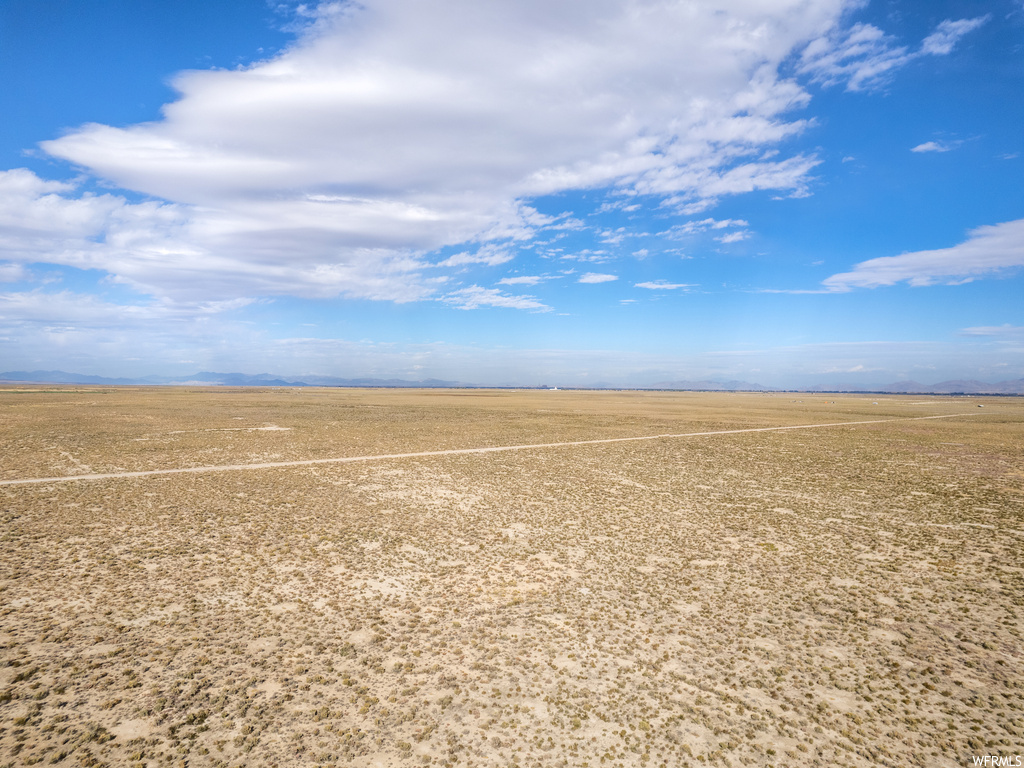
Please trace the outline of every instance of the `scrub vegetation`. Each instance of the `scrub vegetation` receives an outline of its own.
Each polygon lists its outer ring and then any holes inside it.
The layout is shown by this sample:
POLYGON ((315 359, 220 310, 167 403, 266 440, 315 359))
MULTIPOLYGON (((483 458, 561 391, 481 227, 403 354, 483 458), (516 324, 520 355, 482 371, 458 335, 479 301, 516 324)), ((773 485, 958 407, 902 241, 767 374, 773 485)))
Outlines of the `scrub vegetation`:
POLYGON ((0 766, 586 766, 963 766, 973 754, 1024 754, 1024 401, 1015 399, 673 393, 41 388, 0 391, 0 479, 275 461, 949 414, 955 418, 255 470, 0 486, 0 766))

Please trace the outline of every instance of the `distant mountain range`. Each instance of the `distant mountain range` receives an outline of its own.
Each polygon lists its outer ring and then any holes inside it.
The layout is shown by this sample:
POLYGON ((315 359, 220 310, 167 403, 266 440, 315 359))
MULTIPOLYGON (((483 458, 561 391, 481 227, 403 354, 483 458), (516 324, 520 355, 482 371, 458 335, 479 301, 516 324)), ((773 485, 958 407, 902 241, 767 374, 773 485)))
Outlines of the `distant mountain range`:
POLYGON ((693 391, 790 391, 813 392, 851 392, 935 394, 983 394, 1020 395, 1024 394, 1024 379, 998 382, 994 384, 975 380, 951 380, 929 385, 913 381, 902 381, 878 387, 848 384, 822 385, 789 389, 770 387, 754 383, 739 381, 730 381, 722 382, 705 380, 691 381, 661 382, 642 388, 693 391))
MULTIPOLYGON (((257 374, 201 372, 186 376, 172 377, 149 376, 140 378, 112 378, 59 371, 0 371, 0 381, 66 384, 85 384, 115 386, 191 385, 197 386, 330 387, 437 388, 462 388, 480 386, 463 382, 432 379, 417 380, 366 378, 344 378, 325 376, 305 376, 287 379, 273 374, 257 374)), ((929 385, 913 381, 902 381, 879 387, 867 387, 854 385, 818 386, 785 390, 744 381, 686 380, 659 382, 634 389, 694 391, 776 391, 950 394, 954 393, 975 394, 1024 395, 1024 378, 993 383, 971 380, 952 380, 929 385)), ((614 389, 610 384, 596 387, 614 389)))
POLYGON ((1024 394, 1024 379, 1018 379, 999 382, 992 384, 975 380, 950 380, 931 385, 927 385, 914 381, 905 381, 897 382, 886 387, 884 391, 896 393, 926 393, 945 394, 949 393, 992 394, 1024 394))
POLYGON ((304 376, 300 379, 287 379, 271 374, 257 374, 202 372, 185 376, 173 377, 150 376, 139 378, 112 378, 57 371, 10 371, 0 373, 0 381, 19 382, 104 385, 112 386, 167 385, 292 387, 322 386, 331 387, 412 387, 417 388, 462 387, 467 385, 459 382, 430 379, 415 381, 396 379, 359 378, 351 379, 323 376, 304 376))

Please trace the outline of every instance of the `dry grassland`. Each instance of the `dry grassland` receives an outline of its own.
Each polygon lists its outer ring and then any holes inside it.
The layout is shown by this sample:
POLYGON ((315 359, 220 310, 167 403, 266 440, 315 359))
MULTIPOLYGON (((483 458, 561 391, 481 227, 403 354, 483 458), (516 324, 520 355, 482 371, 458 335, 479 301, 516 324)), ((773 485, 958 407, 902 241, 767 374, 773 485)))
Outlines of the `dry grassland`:
POLYGON ((1024 753, 1024 400, 668 393, 13 388, 0 393, 0 479, 40 477, 965 413, 964 417, 287 468, 0 486, 0 765, 292 766, 773 766, 965 765, 973 755, 1024 753))

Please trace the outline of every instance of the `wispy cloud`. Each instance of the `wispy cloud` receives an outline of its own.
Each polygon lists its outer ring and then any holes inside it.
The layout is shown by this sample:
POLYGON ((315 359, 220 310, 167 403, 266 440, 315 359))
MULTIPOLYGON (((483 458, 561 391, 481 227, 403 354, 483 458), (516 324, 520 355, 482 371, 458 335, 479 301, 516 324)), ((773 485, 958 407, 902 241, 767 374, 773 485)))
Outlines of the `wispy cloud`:
POLYGON ((699 220, 691 220, 674 226, 669 229, 659 233, 659 236, 667 237, 676 239, 710 230, 720 230, 728 228, 744 228, 750 226, 746 220, 738 219, 729 219, 717 220, 712 217, 699 220))
POLYGON ((476 285, 469 287, 453 291, 442 298, 442 301, 458 309, 467 310, 478 309, 482 307, 496 307, 546 312, 552 309, 532 296, 522 295, 509 295, 502 292, 498 289, 486 288, 476 285))
POLYGON ((497 283, 501 285, 525 285, 530 286, 538 284, 550 278, 545 276, 540 276, 534 275, 532 276, 518 276, 502 278, 497 283))
POLYGON ((932 34, 923 40, 918 50, 913 51, 871 24, 859 23, 848 29, 837 28, 810 43, 802 52, 798 70, 826 86, 845 82, 847 90, 854 91, 868 90, 885 84, 896 70, 923 55, 948 55, 962 37, 986 23, 991 18, 987 15, 971 19, 947 20, 940 23, 932 34))
POLYGON ((992 17, 988 13, 987 15, 970 19, 948 20, 941 22, 933 33, 924 39, 921 46, 921 53, 932 55, 946 55, 950 53, 957 43, 963 36, 985 24, 992 17))
POLYGON ((873 288, 905 282, 913 286, 926 286, 936 284, 956 284, 968 282, 984 276, 995 276, 1009 269, 1024 266, 1024 218, 999 224, 982 226, 970 231, 965 241, 949 248, 919 251, 890 257, 882 257, 859 263, 849 272, 833 275, 822 282, 829 291, 847 291, 857 288, 873 288))
POLYGON ((253 299, 236 299, 216 301, 177 302, 165 300, 145 301, 138 303, 113 303, 96 296, 67 290, 53 291, 39 288, 27 291, 0 293, 0 322, 15 323, 39 323, 84 331, 138 324, 194 323, 201 319, 236 311, 252 304, 253 299))
POLYGON ((1009 324, 1004 324, 999 326, 979 326, 965 328, 960 330, 958 335, 969 337, 985 337, 1011 339, 1020 339, 1024 338, 1024 326, 1016 326, 1009 324))
POLYGON ((514 259, 514 255, 505 249, 485 246, 474 253, 462 252, 451 256, 437 263, 437 267, 456 267, 477 264, 489 266, 494 266, 506 263, 514 259))
POLYGON ((593 263, 598 264, 610 261, 612 257, 608 251, 602 250, 581 249, 570 253, 553 252, 552 255, 562 260, 569 261, 576 261, 586 263, 593 263))
POLYGON ((672 283, 662 280, 635 283, 635 287, 651 290, 673 290, 688 289, 696 286, 694 284, 672 283))
POLYGON ((743 241, 750 237, 749 231, 736 231, 716 238, 717 241, 721 243, 726 244, 743 241))

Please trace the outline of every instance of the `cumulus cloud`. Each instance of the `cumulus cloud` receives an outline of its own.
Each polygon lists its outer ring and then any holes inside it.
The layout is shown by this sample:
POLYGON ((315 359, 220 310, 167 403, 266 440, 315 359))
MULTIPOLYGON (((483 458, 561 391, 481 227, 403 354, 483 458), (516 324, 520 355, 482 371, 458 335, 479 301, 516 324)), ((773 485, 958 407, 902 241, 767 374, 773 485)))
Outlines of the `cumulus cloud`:
POLYGON ((458 309, 469 310, 487 306, 539 311, 545 312, 552 309, 532 296, 522 295, 508 295, 498 289, 486 288, 476 285, 468 287, 456 290, 443 297, 442 301, 458 309))
POLYGON ((970 231, 966 241, 948 248, 919 251, 896 256, 876 258, 857 264, 852 271, 833 275, 822 282, 829 291, 847 291, 857 288, 872 288, 906 282, 913 286, 966 283, 985 276, 997 276, 1001 272, 1024 265, 1024 219, 999 224, 982 226, 970 231))
POLYGON ((776 0, 759 9, 735 0, 706 8, 687 3, 543 2, 536 0, 513 4, 451 0, 425 6, 411 0, 373 0, 346 14, 324 14, 296 46, 278 58, 240 71, 197 71, 180 74, 173 83, 182 97, 165 108, 163 121, 121 128, 90 124, 43 147, 126 187, 176 201, 205 204, 299 191, 417 206, 472 228, 468 215, 495 216, 510 194, 529 195, 629 181, 664 191, 692 191, 693 182, 714 183, 714 173, 702 180, 676 174, 696 161, 711 160, 712 170, 755 147, 773 144, 803 127, 779 117, 808 99, 796 83, 778 78, 773 67, 796 45, 833 24, 839 4, 776 0), (712 157, 714 145, 725 153, 712 157))
POLYGON ((897 69, 922 56, 929 55, 948 55, 961 37, 981 26, 989 19, 988 15, 971 19, 949 20, 942 21, 933 33, 925 38, 918 50, 913 51, 871 24, 859 23, 848 29, 833 28, 828 34, 813 41, 803 50, 798 67, 800 72, 827 86, 845 82, 847 90, 854 91, 866 90, 884 85, 897 69))
POLYGON ((46 257, 56 255, 64 260, 86 261, 90 242, 100 238, 109 227, 122 227, 128 231, 144 221, 144 226, 156 226, 159 220, 174 219, 174 207, 155 204, 128 206, 123 198, 112 195, 84 195, 78 198, 67 197, 75 188, 75 184, 43 180, 27 169, 0 171, 0 249, 8 259, 26 262, 55 260, 46 257))
POLYGON ((618 276, 612 274, 598 273, 585 273, 579 278, 577 282, 587 284, 596 284, 614 281, 618 280, 618 276))
POLYGON ((90 123, 42 145, 45 151, 120 187, 165 201, 135 204, 115 195, 81 196, 73 189, 31 178, 20 196, 31 203, 28 219, 52 236, 20 239, 25 251, 62 263, 85 260, 155 294, 170 295, 189 287, 212 296, 276 293, 317 296, 343 295, 403 301, 438 295, 440 269, 497 263, 502 245, 534 236, 539 229, 578 226, 578 220, 543 217, 527 203, 534 196, 586 188, 616 188, 625 195, 658 195, 680 210, 699 211, 725 196, 761 190, 804 195, 816 156, 772 157, 769 151, 810 124, 791 115, 810 99, 800 84, 779 74, 779 66, 811 40, 826 39, 842 18, 844 0, 698 3, 602 0, 547 2, 368 0, 360 4, 325 4, 307 10, 311 21, 289 50, 243 69, 183 72, 172 80, 180 96, 153 122, 120 127, 90 123), (465 253, 431 265, 425 255, 447 245, 465 253), (488 244, 498 247, 484 260, 471 260, 488 244))

